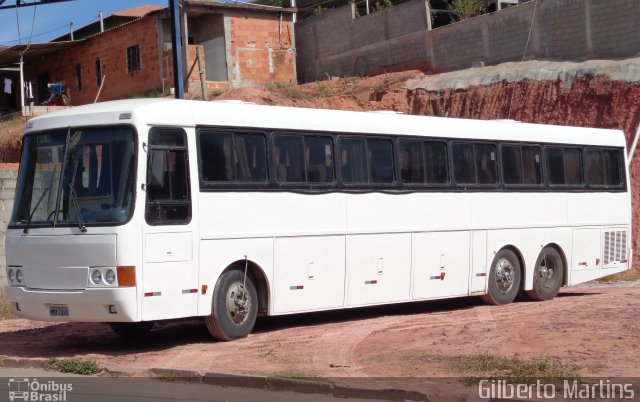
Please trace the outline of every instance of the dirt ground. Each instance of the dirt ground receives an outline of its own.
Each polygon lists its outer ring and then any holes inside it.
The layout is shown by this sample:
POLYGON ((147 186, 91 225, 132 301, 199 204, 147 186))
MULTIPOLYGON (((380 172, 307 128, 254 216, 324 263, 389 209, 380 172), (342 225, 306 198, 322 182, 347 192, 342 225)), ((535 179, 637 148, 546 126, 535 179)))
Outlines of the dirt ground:
MULTIPOLYGON (((446 391, 429 379, 459 376, 445 365, 447 357, 483 353, 528 361, 543 357, 556 358, 564 364, 578 365, 580 376, 640 377, 640 281, 566 288, 555 300, 540 303, 521 301, 505 306, 486 306, 477 297, 351 310, 265 318, 259 319, 255 330, 248 338, 230 342, 212 342, 202 322, 194 321, 157 325, 143 341, 124 341, 112 333, 104 324, 82 323, 46 323, 17 319, 0 321, 0 353, 12 357, 25 358, 92 358, 109 368, 135 370, 158 368, 194 370, 203 374, 209 372, 323 378, 339 383, 375 388, 400 387, 436 395, 446 391)), ((470 387, 459 386, 457 393, 469 392, 470 387)), ((447 400, 454 396, 447 390, 447 400)), ((463 382, 452 378, 446 382, 463 382)))

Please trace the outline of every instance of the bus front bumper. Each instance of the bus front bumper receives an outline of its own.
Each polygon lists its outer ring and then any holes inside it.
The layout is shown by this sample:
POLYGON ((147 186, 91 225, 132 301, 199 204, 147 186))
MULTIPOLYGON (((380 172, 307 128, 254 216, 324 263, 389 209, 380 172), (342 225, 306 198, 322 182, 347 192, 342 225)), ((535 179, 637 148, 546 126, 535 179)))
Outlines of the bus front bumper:
POLYGON ((127 322, 138 321, 136 287, 116 288, 89 288, 82 290, 52 290, 30 289, 22 287, 8 286, 6 291, 14 313, 19 317, 42 321, 102 322, 127 322))

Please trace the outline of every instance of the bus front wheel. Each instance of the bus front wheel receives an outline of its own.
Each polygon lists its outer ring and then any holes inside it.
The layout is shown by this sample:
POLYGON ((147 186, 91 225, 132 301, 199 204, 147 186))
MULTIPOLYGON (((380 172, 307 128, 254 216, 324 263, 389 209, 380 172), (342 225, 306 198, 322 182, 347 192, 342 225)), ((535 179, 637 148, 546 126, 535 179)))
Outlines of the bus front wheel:
POLYGON ((228 341, 245 337, 251 332, 255 323, 257 316, 258 303, 257 292, 251 276, 246 276, 242 270, 234 269, 223 273, 217 282, 213 293, 212 314, 204 319, 210 334, 217 340, 228 341))
POLYGON ((488 281, 488 292, 481 297, 486 303, 494 305, 503 305, 512 302, 518 294, 521 280, 521 269, 519 260, 515 253, 508 249, 502 249, 495 256, 491 266, 488 281))
POLYGON ((541 252, 536 262, 534 270, 533 290, 527 291, 527 295, 532 299, 538 301, 553 299, 558 293, 563 281, 564 271, 564 266, 562 258, 558 251, 552 247, 545 247, 541 252))

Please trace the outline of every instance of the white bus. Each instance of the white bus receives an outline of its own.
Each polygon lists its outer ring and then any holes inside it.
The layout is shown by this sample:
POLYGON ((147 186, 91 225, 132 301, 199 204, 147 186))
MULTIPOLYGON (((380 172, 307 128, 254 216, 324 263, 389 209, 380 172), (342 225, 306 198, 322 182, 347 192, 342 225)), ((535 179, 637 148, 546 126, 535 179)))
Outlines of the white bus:
POLYGON ((490 121, 251 105, 236 101, 196 102, 159 99, 116 101, 74 108, 30 120, 26 128, 14 210, 6 238, 8 294, 16 315, 36 320, 108 322, 119 335, 143 335, 158 320, 203 316, 212 337, 227 341, 249 335, 258 315, 277 315, 476 295, 493 304, 511 303, 519 292, 537 300, 552 299, 563 285, 573 285, 631 268, 631 207, 624 135, 621 131, 490 121))

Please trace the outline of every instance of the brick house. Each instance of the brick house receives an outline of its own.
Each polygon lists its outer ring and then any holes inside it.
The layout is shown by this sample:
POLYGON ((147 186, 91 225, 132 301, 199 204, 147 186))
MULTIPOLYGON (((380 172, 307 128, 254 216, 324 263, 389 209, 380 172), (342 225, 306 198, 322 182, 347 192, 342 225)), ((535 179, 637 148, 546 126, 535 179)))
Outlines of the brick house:
MULTIPOLYGON (((99 100, 103 101, 143 95, 152 92, 168 94, 173 85, 173 69, 171 47, 171 35, 168 9, 154 6, 143 6, 116 13, 103 20, 104 32, 100 31, 100 21, 75 29, 72 42, 69 34, 47 43, 16 46, 0 51, 0 67, 12 67, 5 74, 13 74, 12 79, 19 81, 19 73, 15 73, 15 65, 20 59, 20 53, 24 52, 24 82, 31 82, 36 106, 48 98, 47 83, 64 81, 73 106, 93 102, 102 84, 99 100)), ((276 83, 296 83, 295 53, 292 17, 295 9, 262 6, 242 3, 220 3, 209 0, 183 0, 181 17, 183 22, 183 59, 187 92, 201 92, 200 78, 196 56, 198 46, 209 91, 241 87, 256 87, 276 83)))

